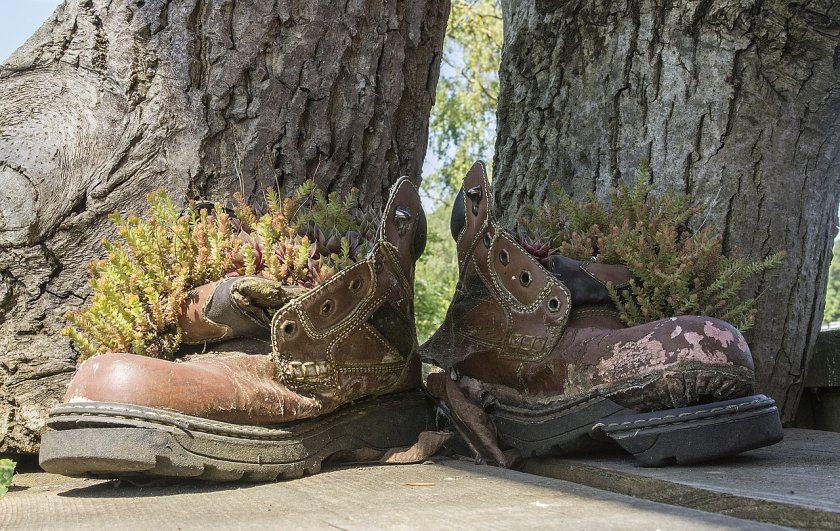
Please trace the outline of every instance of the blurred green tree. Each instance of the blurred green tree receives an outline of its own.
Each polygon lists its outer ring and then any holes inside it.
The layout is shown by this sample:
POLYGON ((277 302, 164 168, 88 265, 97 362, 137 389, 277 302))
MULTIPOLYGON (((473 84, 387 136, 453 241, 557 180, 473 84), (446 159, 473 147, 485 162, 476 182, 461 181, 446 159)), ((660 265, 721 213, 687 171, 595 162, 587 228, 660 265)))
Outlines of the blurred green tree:
POLYGON ((476 159, 492 160, 496 133, 496 107, 499 88, 498 71, 502 45, 502 20, 499 0, 453 0, 443 53, 441 73, 436 92, 436 102, 431 114, 427 172, 423 180, 423 193, 428 213, 428 242, 426 251, 418 263, 416 274, 416 319, 419 341, 423 342, 435 331, 444 318, 457 281, 458 271, 456 251, 449 229, 449 218, 452 202, 464 176, 476 159))
POLYGON ((460 187, 461 181, 475 160, 482 159, 488 161, 492 159, 496 133, 496 109, 499 90, 498 73, 503 39, 500 0, 453 0, 443 53, 441 73, 437 88, 435 105, 432 110, 430 124, 429 151, 438 163, 434 171, 424 177, 425 193, 437 204, 445 203, 460 187))
POLYGON ((415 315, 418 339, 422 343, 431 336, 443 320, 453 294, 458 275, 458 267, 456 250, 449 229, 449 214, 452 202, 440 204, 427 218, 428 226, 428 237, 426 249, 417 264, 415 279, 415 315))

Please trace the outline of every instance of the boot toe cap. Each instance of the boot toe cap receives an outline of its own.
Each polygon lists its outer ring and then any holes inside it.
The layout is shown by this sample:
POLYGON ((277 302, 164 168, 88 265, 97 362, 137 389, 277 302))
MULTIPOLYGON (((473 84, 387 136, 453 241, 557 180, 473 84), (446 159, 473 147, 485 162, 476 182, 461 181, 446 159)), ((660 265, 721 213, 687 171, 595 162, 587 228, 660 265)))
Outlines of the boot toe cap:
POLYGON ((184 362, 174 362, 128 354, 103 354, 87 360, 78 369, 65 394, 65 402, 105 402, 126 404, 173 411, 192 416, 242 424, 269 424, 311 417, 320 413, 321 405, 317 400, 304 397, 292 392, 277 380, 275 366, 268 356, 246 355, 227 355, 184 362))
POLYGON ((746 341, 741 333, 731 325, 721 320, 703 316, 679 316, 612 332, 606 335, 607 345, 601 344, 598 353, 602 356, 599 364, 601 371, 628 375, 638 371, 666 370, 677 365, 710 365, 742 367, 749 370, 754 370, 752 357, 746 341))
POLYGON ((671 352, 676 359, 704 363, 716 363, 736 366, 754 370, 754 365, 752 355, 744 337, 739 330, 727 322, 714 318, 702 316, 681 316, 668 319, 661 326, 665 334, 660 333, 661 340, 666 351, 671 352))

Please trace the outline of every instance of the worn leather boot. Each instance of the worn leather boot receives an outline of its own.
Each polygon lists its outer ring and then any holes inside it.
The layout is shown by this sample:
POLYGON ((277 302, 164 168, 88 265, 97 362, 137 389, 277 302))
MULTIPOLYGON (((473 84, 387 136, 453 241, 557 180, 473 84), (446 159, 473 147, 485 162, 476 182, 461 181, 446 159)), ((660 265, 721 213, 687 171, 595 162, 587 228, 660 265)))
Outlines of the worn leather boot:
POLYGON ((460 273, 455 294, 442 327, 421 348, 421 356, 445 370, 429 376, 427 386, 473 451, 487 460, 510 464, 509 455, 501 451, 513 447, 526 456, 592 448, 598 440, 614 440, 647 465, 694 462, 730 455, 778 442, 782 436, 780 420, 773 400, 754 393, 754 364, 742 333, 726 322, 703 316, 680 316, 628 328, 619 320, 606 288, 608 281, 619 288, 632 278, 627 267, 575 261, 561 256, 552 257, 547 269, 495 223, 491 213, 491 192, 482 163, 478 163, 469 171, 454 208, 451 227, 457 245, 460 273))
POLYGON ((412 445, 429 423, 430 408, 420 388, 420 363, 416 348, 413 300, 414 263, 425 246, 425 219, 416 189, 405 177, 394 185, 379 229, 378 240, 368 256, 314 289, 285 288, 269 280, 248 277, 224 280, 195 290, 179 316, 186 343, 200 344, 192 355, 175 362, 127 354, 102 354, 81 364, 70 384, 63 404, 51 410, 40 453, 40 465, 49 472, 75 476, 119 477, 134 476, 172 476, 224 481, 241 479, 259 481, 296 477, 318 471, 324 458, 339 452, 364 448, 381 449, 412 445))

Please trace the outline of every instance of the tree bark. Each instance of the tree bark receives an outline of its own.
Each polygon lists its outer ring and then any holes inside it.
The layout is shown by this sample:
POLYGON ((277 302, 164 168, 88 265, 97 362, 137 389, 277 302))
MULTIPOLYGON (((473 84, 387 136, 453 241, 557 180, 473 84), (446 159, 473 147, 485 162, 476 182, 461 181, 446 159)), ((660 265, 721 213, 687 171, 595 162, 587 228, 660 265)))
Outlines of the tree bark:
POLYGON ((264 2, 253 0, 67 0, 0 70, 0 291, 0 452, 35 452, 47 410, 61 398, 78 356, 67 339, 58 334, 64 323, 63 313, 84 303, 89 294, 85 264, 102 253, 100 239, 114 234, 106 216, 113 211, 143 211, 146 193, 164 186, 180 201, 198 197, 225 201, 237 190, 254 203, 272 185, 286 191, 311 178, 322 189, 344 193, 357 186, 365 204, 380 205, 391 183, 404 174, 419 182, 449 5, 449 1, 283 0, 264 2))
POLYGON ((722 231, 726 250, 757 260, 778 249, 788 252, 783 265, 749 284, 746 296, 760 295, 756 325, 749 335, 756 364, 758 389, 779 401, 786 421, 795 413, 810 352, 819 329, 840 197, 840 3, 824 0, 796 2, 777 0, 629 0, 616 3, 587 0, 502 0, 505 28, 495 165, 496 202, 505 220, 512 224, 527 203, 543 201, 549 181, 556 180, 578 200, 591 191, 604 200, 610 186, 622 180, 629 183, 643 160, 648 160, 657 189, 690 194, 696 203, 709 206, 696 224, 711 223, 722 231))

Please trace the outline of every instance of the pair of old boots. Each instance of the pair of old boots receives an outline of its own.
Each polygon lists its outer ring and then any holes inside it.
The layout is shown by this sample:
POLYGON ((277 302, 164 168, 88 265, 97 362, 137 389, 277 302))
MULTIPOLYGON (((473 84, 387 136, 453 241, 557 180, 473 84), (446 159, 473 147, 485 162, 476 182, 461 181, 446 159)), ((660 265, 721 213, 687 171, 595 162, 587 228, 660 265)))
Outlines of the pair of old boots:
POLYGON ((406 455, 424 457, 446 438, 423 437, 442 418, 455 428, 464 447, 486 461, 510 466, 517 457, 591 448, 613 440, 647 464, 705 461, 780 441, 782 429, 773 400, 753 393, 753 361, 743 336, 729 324, 707 317, 681 316, 627 329, 617 318, 605 287, 630 281, 627 268, 553 257, 547 269, 493 222, 491 196, 483 165, 477 162, 466 178, 451 219, 460 266, 459 282, 444 324, 424 346, 417 348, 413 302, 414 264, 425 246, 425 220, 416 188, 404 177, 395 184, 385 208, 376 242, 368 256, 312 290, 297 291, 251 277, 228 279, 195 290, 179 318, 186 342, 199 345, 178 363, 128 354, 102 354, 83 363, 70 383, 64 403, 51 411, 40 454, 41 467, 55 473, 104 477, 165 476, 218 480, 291 478, 318 471, 323 460, 338 454, 381 456, 384 450, 415 445, 406 455), (421 357, 437 366, 421 387, 421 357))

